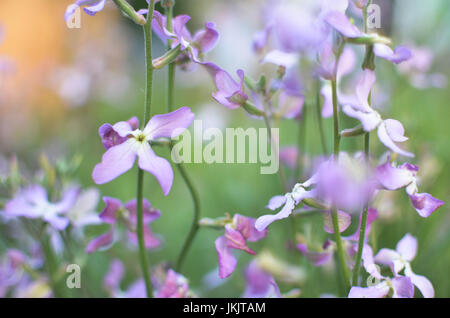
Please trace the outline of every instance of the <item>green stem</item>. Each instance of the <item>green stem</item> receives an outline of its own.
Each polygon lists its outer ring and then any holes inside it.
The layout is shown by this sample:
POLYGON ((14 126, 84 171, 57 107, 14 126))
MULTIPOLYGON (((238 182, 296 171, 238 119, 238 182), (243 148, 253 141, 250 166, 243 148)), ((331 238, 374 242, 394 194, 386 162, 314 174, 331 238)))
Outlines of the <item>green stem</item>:
POLYGON ((135 11, 134 9, 127 1, 123 0, 113 0, 114 2, 123 13, 134 22, 137 24, 141 25, 145 25, 146 21, 145 17, 135 11))
MULTIPOLYGON (((352 280, 352 286, 358 286, 358 281, 360 270, 361 263, 364 244, 365 240, 367 223, 368 211, 368 203, 366 203, 364 207, 362 212, 360 230, 359 234, 358 249, 356 257, 352 280)), ((365 134, 364 141, 364 150, 367 163, 368 163, 369 151, 369 146, 370 134, 369 132, 365 134)))
MULTIPOLYGON (((337 247, 338 258, 340 263, 341 270, 344 279, 345 293, 347 293, 349 289, 350 285, 350 279, 345 258, 345 255, 342 243, 339 226, 337 210, 336 207, 332 207, 331 211, 331 215, 332 219, 335 238, 336 243, 337 247)), ((334 147, 333 152, 335 161, 338 161, 340 143, 338 111, 337 88, 337 83, 336 78, 331 81, 332 87, 333 116, 334 128, 334 147)), ((336 59, 336 65, 339 63, 339 53, 336 59)))
POLYGON ((320 137, 323 151, 323 154, 326 156, 328 153, 326 142, 325 133, 324 134, 323 120, 321 110, 320 93, 321 89, 319 80, 317 80, 316 95, 316 112, 318 123, 320 137))
POLYGON ((183 264, 185 258, 188 252, 191 247, 195 237, 199 229, 199 222, 201 215, 201 208, 200 204, 199 195, 194 186, 185 169, 183 164, 181 163, 176 165, 177 166, 182 177, 188 188, 192 198, 194 205, 194 217, 192 221, 191 227, 187 237, 186 238, 179 255, 176 264, 176 271, 180 271, 183 264))
POLYGON ((306 139, 306 134, 307 128, 306 124, 307 112, 307 105, 305 104, 303 108, 302 117, 300 122, 299 123, 297 140, 298 156, 296 168, 294 174, 295 182, 297 182, 301 176, 301 172, 303 167, 303 165, 305 162, 304 157, 305 159, 306 139))
MULTIPOLYGON (((175 64, 171 62, 168 66, 168 96, 167 100, 168 106, 168 112, 172 111, 173 107, 173 101, 175 82, 175 64)), ((166 28, 171 32, 173 31, 173 27, 172 23, 173 17, 173 6, 168 6, 170 7, 165 8, 166 20, 166 28)), ((168 42, 168 50, 172 49, 171 48, 172 41, 170 39, 168 42)))
MULTIPOLYGON (((138 168, 137 189, 137 226, 136 230, 137 234, 139 250, 140 263, 143 274, 146 290, 147 297, 152 297, 152 286, 150 278, 148 262, 145 245, 144 236, 143 211, 143 205, 144 171, 138 168)), ((154 10, 154 0, 151 0, 149 4, 147 22, 144 26, 145 47, 146 67, 146 81, 145 96, 144 115, 143 126, 147 123, 150 114, 152 99, 153 77, 152 50, 152 21, 154 10)))
POLYGON ((55 255, 52 249, 50 241, 48 237, 45 235, 41 242, 41 245, 44 256, 45 267, 49 277, 49 283, 51 288, 53 292, 54 297, 58 298, 63 296, 60 292, 58 287, 58 283, 55 276, 57 273, 57 269, 55 255))

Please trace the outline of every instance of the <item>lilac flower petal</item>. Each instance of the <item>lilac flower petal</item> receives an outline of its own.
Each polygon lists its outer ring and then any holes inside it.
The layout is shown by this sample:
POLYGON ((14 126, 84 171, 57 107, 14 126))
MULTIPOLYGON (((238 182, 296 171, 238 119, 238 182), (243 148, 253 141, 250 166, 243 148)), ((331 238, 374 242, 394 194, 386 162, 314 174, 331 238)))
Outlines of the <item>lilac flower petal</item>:
POLYGON ((279 289, 273 277, 268 273, 259 267, 257 261, 253 260, 245 270, 244 274, 246 282, 246 289, 243 296, 245 298, 256 298, 277 297, 281 297, 279 289))
POLYGON ((295 201, 289 196, 284 206, 281 210, 281 211, 276 214, 265 215, 258 218, 255 223, 255 226, 257 230, 262 231, 268 227, 274 221, 286 218, 292 213, 292 211, 295 207, 295 201))
POLYGON ((164 195, 168 195, 171 189, 173 180, 173 172, 172 168, 170 164, 165 158, 159 157, 155 154, 147 142, 139 148, 138 155, 139 159, 138 164, 140 168, 154 175, 160 184, 163 191, 164 195))
POLYGON ((116 132, 111 124, 106 123, 99 127, 99 134, 102 140, 102 143, 106 150, 114 146, 122 143, 126 141, 128 139, 127 138, 119 136, 120 135, 116 132))
POLYGON ((409 261, 409 262, 413 260, 416 255, 417 249, 418 244, 417 239, 408 233, 397 243, 396 247, 396 251, 401 255, 404 260, 409 261))
POLYGON ((391 280, 391 283, 394 291, 393 298, 413 298, 414 296, 414 286, 411 281, 412 280, 408 277, 404 277, 400 276, 391 280))
POLYGON ((233 218, 233 222, 235 225, 236 230, 240 232, 243 236, 245 240, 252 242, 258 241, 263 238, 267 235, 267 230, 262 231, 258 231, 255 227, 255 219, 249 217, 243 216, 239 214, 235 214, 233 218))
POLYGON ((290 95, 283 91, 279 94, 279 110, 277 111, 277 115, 282 118, 291 119, 299 117, 301 115, 304 104, 305 98, 304 96, 294 96, 290 95))
POLYGON ((288 53, 278 50, 272 50, 266 54, 262 61, 263 65, 265 63, 271 63, 279 66, 283 66, 288 69, 294 66, 298 63, 299 58, 298 54, 294 53, 288 53))
POLYGON ((227 240, 227 246, 231 248, 242 250, 250 254, 254 255, 255 253, 254 251, 249 248, 246 244, 245 238, 241 232, 235 229, 228 225, 226 225, 225 228, 225 237, 227 240))
POLYGON ((106 151, 102 157, 101 163, 97 164, 94 169, 92 173, 92 178, 96 184, 103 184, 111 181, 132 168, 136 158, 136 140, 132 139, 128 139, 127 141, 123 143, 110 148, 106 151))
POLYGON ((114 259, 110 264, 109 269, 103 280, 103 285, 106 290, 112 294, 113 294, 118 290, 120 289, 120 283, 124 275, 125 271, 125 269, 123 263, 118 259, 114 259))
MULTIPOLYGON (((150 203, 147 199, 143 199, 143 222, 144 224, 148 224, 154 221, 159 218, 161 214, 160 210, 158 210, 152 207, 150 203)), ((130 213, 129 217, 131 221, 133 224, 137 224, 137 200, 135 199, 126 203, 124 206, 130 213)))
POLYGON ((388 159, 383 165, 378 166, 375 170, 375 177, 380 184, 385 188, 389 190, 396 190, 404 187, 408 185, 413 181, 413 177, 411 174, 411 172, 406 169, 399 168, 393 167, 388 159))
POLYGON ((116 213, 122 206, 122 202, 118 199, 110 197, 104 196, 103 200, 106 206, 105 207, 99 216, 102 221, 109 224, 113 224, 117 221, 116 217, 116 213))
MULTIPOLYGON (((340 232, 344 231, 348 228, 351 223, 351 218, 350 214, 344 212, 339 210, 337 214, 338 214, 338 225, 340 232)), ((331 213, 332 212, 328 211, 324 214, 324 228, 325 232, 332 234, 334 233, 334 229, 332 220, 331 213)))
POLYGON ((237 262, 236 258, 232 255, 232 248, 228 247, 227 240, 225 236, 221 236, 215 240, 215 245, 218 256, 219 272, 219 277, 223 279, 231 275, 234 270, 236 266, 237 262))
POLYGON ((194 115, 189 107, 182 107, 174 111, 166 114, 155 115, 151 118, 147 124, 143 132, 150 140, 154 140, 161 137, 174 138, 181 134, 185 129, 189 127, 192 122, 194 118, 194 115))
POLYGON ((396 50, 393 50, 388 46, 384 44, 378 43, 376 45, 375 43, 373 50, 375 55, 381 58, 385 59, 394 63, 397 64, 410 59, 412 55, 411 51, 407 48, 403 46, 399 46, 394 49, 396 50))
MULTIPOLYGON (((162 41, 165 45, 167 42, 168 38, 176 36, 174 34, 167 31, 166 26, 166 19, 161 13, 156 10, 155 9, 152 24, 152 29, 155 33, 162 41)), ((141 14, 146 14, 148 13, 148 9, 143 9, 141 14)))
POLYGON ((391 249, 384 248, 379 251, 375 257, 375 261, 376 263, 390 266, 394 274, 398 274, 404 267, 404 263, 400 261, 400 256, 398 252, 391 249))
POLYGON ((356 95, 358 99, 359 103, 359 105, 353 105, 359 107, 359 111, 360 110, 364 112, 370 112, 371 108, 368 103, 369 95, 372 88, 376 80, 375 72, 369 69, 365 69, 364 72, 363 76, 361 79, 358 83, 356 89, 356 95))
MULTIPOLYGON (((118 122, 115 124, 113 126, 114 131, 121 137, 125 137, 129 136, 134 129, 133 128, 129 121, 120 121, 122 122, 118 122)), ((136 126, 135 130, 137 128, 136 126)))
POLYGON ((352 48, 347 46, 342 53, 337 70, 337 77, 339 78, 348 74, 353 70, 356 64, 356 55, 353 49, 352 48))
POLYGON ((269 201, 268 205, 266 207, 272 210, 275 210, 279 208, 284 204, 286 203, 286 196, 282 195, 279 195, 272 197, 269 201))
POLYGON ((403 125, 398 120, 390 119, 385 119, 384 122, 386 126, 387 131, 389 135, 394 142, 403 142, 407 140, 408 140, 408 138, 404 136, 404 130, 405 132, 403 125))
POLYGON ((64 17, 65 21, 69 21, 72 18, 76 11, 79 7, 79 5, 75 3, 70 5, 66 9, 64 17))
POLYGON ((135 282, 129 286, 125 293, 126 298, 145 298, 147 297, 146 292, 146 287, 144 279, 140 279, 135 282))
POLYGON ((53 207, 55 212, 58 213, 65 213, 71 209, 80 193, 80 191, 79 187, 75 186, 71 186, 63 192, 63 195, 61 201, 54 203, 53 207))
MULTIPOLYGON (((297 146, 285 146, 287 147, 283 147, 280 151, 280 161, 284 164, 291 169, 295 169, 298 163, 299 157, 299 152, 297 146)), ((274 205, 271 205, 270 200, 269 203, 266 207, 272 209, 270 210, 274 210, 280 207, 285 201, 285 197, 283 196, 279 196, 283 198, 283 201, 278 206, 274 205), (275 209, 271 207, 276 206, 275 209)))
POLYGON ((297 244, 297 249, 315 266, 319 266, 323 265, 328 262, 332 259, 333 254, 332 250, 327 251, 323 252, 315 252, 308 250, 306 244, 297 244))
POLYGON ((252 47, 255 52, 261 52, 264 48, 265 47, 270 35, 272 29, 272 25, 271 24, 264 29, 264 30, 259 31, 253 35, 252 47))
POLYGON ((178 15, 180 16, 176 16, 173 20, 173 28, 174 32, 176 35, 178 40, 181 45, 182 49, 186 49, 189 45, 189 42, 186 40, 191 40, 191 36, 185 25, 191 19, 190 16, 186 15, 178 15))
POLYGON ((362 257, 363 265, 365 269, 369 274, 375 278, 380 279, 384 278, 383 277, 379 271, 375 263, 373 255, 373 251, 371 247, 367 244, 364 244, 363 249, 362 257))
MULTIPOLYGON (((160 239, 151 231, 149 227, 145 226, 144 227, 143 232, 144 240, 144 244, 146 249, 152 249, 160 247, 162 243, 160 239)), ((134 232, 128 231, 128 237, 131 242, 136 245, 138 245, 138 238, 136 232, 134 232)))
POLYGON ((6 215, 13 216, 24 216, 30 218, 37 218, 42 215, 42 211, 38 208, 38 204, 47 202, 47 195, 46 191, 42 186, 38 185, 31 185, 24 189, 19 191, 17 195, 11 200, 6 203, 4 211, 6 215))
POLYGON ((92 253, 96 251, 101 248, 106 247, 112 244, 114 240, 114 233, 112 229, 111 230, 99 236, 91 241, 86 248, 85 252, 88 253, 92 253))
POLYGON ((48 216, 44 215, 43 219, 51 225, 51 226, 60 231, 64 230, 69 224, 69 219, 56 215, 50 215, 48 216))
POLYGON ((331 11, 333 12, 328 13, 325 19, 326 22, 337 31, 347 38, 354 38, 358 37, 362 34, 356 26, 352 24, 346 15, 340 12, 336 11, 331 11))
POLYGON ((410 278, 413 284, 419 289, 422 294, 424 298, 433 298, 434 296, 434 289, 431 283, 426 277, 413 273, 408 263, 405 269, 405 275, 410 278))
POLYGON ((369 132, 373 130, 378 127, 382 123, 381 119, 378 114, 374 111, 370 112, 364 112, 354 109, 352 106, 348 105, 344 105, 342 108, 343 111, 347 116, 358 119, 361 123, 363 125, 363 129, 367 132, 369 132))
POLYGON ((326 85, 322 87, 321 91, 321 95, 323 99, 323 104, 321 113, 323 118, 327 118, 332 116, 333 114, 332 94, 331 86, 327 85, 326 85))
POLYGON ((383 298, 387 296, 389 293, 390 289, 384 282, 377 285, 369 287, 352 287, 349 293, 348 297, 351 298, 383 298))
POLYGON ((377 133, 380 140, 386 147, 395 152, 401 155, 408 157, 414 157, 414 154, 403 150, 396 145, 389 134, 387 130, 386 126, 383 121, 378 127, 377 133))
POLYGON ((443 205, 445 204, 445 202, 433 197, 433 196, 427 193, 417 193, 409 196, 412 204, 420 216, 425 218, 429 216, 443 205))
POLYGON ((193 41, 197 44, 200 49, 200 51, 204 53, 208 52, 214 48, 219 38, 219 34, 217 30, 215 28, 215 24, 212 22, 207 22, 205 25, 205 29, 198 31, 194 36, 193 41))

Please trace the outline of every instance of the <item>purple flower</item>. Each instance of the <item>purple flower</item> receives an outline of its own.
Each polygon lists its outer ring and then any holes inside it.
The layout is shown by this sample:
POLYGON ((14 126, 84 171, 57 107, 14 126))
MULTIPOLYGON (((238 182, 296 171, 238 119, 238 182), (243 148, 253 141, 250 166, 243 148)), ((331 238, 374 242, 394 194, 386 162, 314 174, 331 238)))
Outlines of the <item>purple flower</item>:
POLYGON ((215 25, 212 21, 205 24, 205 28, 198 31, 192 36, 189 30, 187 29, 186 24, 191 18, 187 15, 180 15, 173 18, 172 23, 172 27, 173 33, 166 28, 167 24, 166 17, 162 15, 157 11, 155 11, 152 26, 153 30, 162 41, 166 44, 168 40, 172 39, 171 47, 173 48, 180 44, 182 50, 186 50, 188 52, 177 59, 180 62, 185 61, 187 59, 197 63, 201 63, 201 60, 204 54, 212 50, 215 46, 219 38, 219 32, 215 29, 215 25))
POLYGON ((244 274, 246 283, 246 289, 242 297, 245 298, 280 298, 281 296, 280 291, 273 277, 267 272, 262 269, 258 264, 257 260, 253 260, 248 266, 245 270, 244 274))
POLYGON ((376 263, 382 264, 390 266, 393 273, 396 277, 404 268, 404 275, 410 278, 412 283, 417 287, 425 298, 430 298, 434 297, 434 290, 432 284, 426 277, 416 274, 412 271, 410 263, 416 256, 418 243, 417 244, 417 239, 408 233, 398 242, 395 250, 384 248, 380 250, 374 259, 376 263))
POLYGON ((350 73, 353 70, 356 63, 356 57, 353 49, 349 47, 345 47, 343 51, 339 60, 339 64, 336 68, 336 58, 333 51, 331 40, 327 40, 321 49, 318 56, 319 64, 317 68, 317 73, 323 78, 327 80, 331 80, 335 78, 340 78, 345 75, 350 73), (337 74, 334 73, 336 69, 337 74))
POLYGON ((167 195, 170 191, 173 179, 173 171, 169 162, 165 159, 156 155, 150 146, 149 142, 162 137, 171 138, 178 136, 190 125, 194 117, 194 115, 188 107, 182 107, 175 111, 167 114, 156 115, 151 118, 143 130, 135 129, 130 122, 119 122, 113 125, 105 124, 100 127, 99 132, 103 143, 107 149, 102 158, 101 163, 97 164, 92 173, 93 180, 98 184, 104 184, 116 178, 132 168, 137 157, 139 158, 138 164, 141 169, 153 174, 161 185, 164 195, 167 195))
POLYGON ((40 185, 31 185, 17 192, 14 198, 7 202, 4 211, 6 217, 24 217, 32 219, 40 218, 44 221, 49 223, 53 227, 58 230, 63 230, 69 225, 69 220, 65 214, 68 212, 73 205, 77 197, 79 190, 78 188, 74 187, 69 188, 64 191, 62 198, 59 202, 49 202, 47 191, 40 185))
POLYGON ((123 263, 119 259, 115 259, 111 261, 108 272, 103 279, 103 285, 104 289, 108 292, 111 297, 119 297, 121 293, 120 288, 120 283, 124 276, 125 270, 123 263))
POLYGON ((428 217, 435 211, 442 206, 445 202, 435 198, 431 195, 427 193, 419 193, 418 188, 416 174, 418 170, 417 166, 407 163, 404 164, 398 167, 394 167, 390 162, 389 158, 384 164, 377 167, 375 171, 375 176, 381 187, 388 190, 396 190, 401 188, 405 188, 412 204, 420 216, 424 217, 428 217))
MULTIPOLYGON (((102 197, 106 205, 99 217, 103 222, 112 225, 109 231, 92 240, 86 248, 86 253, 91 253, 96 251, 100 248, 104 248, 112 245, 114 238, 115 226, 119 221, 124 224, 127 229, 127 234, 129 239, 132 243, 137 245, 138 242, 136 233, 137 219, 137 200, 132 200, 123 205, 120 200, 109 197, 102 197)), ((145 198, 143 201, 143 221, 144 225, 147 225, 160 217, 160 211, 151 207, 150 203, 145 198)), ((144 226, 144 237, 145 247, 148 249, 152 249, 160 246, 161 242, 159 238, 153 234, 148 226, 144 226)))
POLYGON ((255 228, 255 219, 236 214, 235 214, 232 220, 232 222, 225 225, 225 234, 216 239, 215 244, 218 256, 219 268, 219 274, 220 278, 225 278, 232 274, 237 264, 237 259, 233 256, 232 249, 238 249, 253 255, 256 253, 246 245, 246 241, 253 242, 257 241, 263 238, 267 235, 267 230, 260 231, 255 228))
POLYGON ((154 297, 157 298, 190 298, 190 292, 188 282, 186 278, 182 275, 176 272, 171 269, 169 269, 163 280, 155 275, 153 277, 153 282, 155 286, 154 297))
POLYGON ((68 6, 66 10, 65 15, 64 17, 66 21, 70 20, 75 13, 76 10, 80 7, 84 6, 83 10, 89 15, 93 16, 104 8, 106 1, 107 0, 77 0, 76 2, 68 6))
POLYGON ((403 150, 396 145, 396 142, 405 142, 408 138, 404 136, 404 127, 399 121, 392 119, 383 120, 378 112, 376 111, 368 105, 368 97, 371 89, 376 79, 374 72, 368 69, 366 69, 359 83, 357 84, 355 97, 351 100, 347 100, 342 109, 345 114, 361 121, 363 128, 367 133, 377 128, 377 133, 380 140, 387 148, 401 155, 408 157, 414 157, 414 154, 403 150))
POLYGON ((295 169, 298 164, 299 156, 299 152, 297 146, 287 146, 280 149, 280 161, 284 164, 291 169, 295 169))
POLYGON ((222 69, 214 63, 204 63, 203 66, 205 66, 209 73, 212 77, 214 81, 217 91, 212 94, 213 98, 219 103, 231 109, 235 109, 246 103, 248 99, 248 95, 244 91, 244 74, 243 70, 237 70, 237 74, 239 78, 239 82, 236 82, 229 73, 222 69))

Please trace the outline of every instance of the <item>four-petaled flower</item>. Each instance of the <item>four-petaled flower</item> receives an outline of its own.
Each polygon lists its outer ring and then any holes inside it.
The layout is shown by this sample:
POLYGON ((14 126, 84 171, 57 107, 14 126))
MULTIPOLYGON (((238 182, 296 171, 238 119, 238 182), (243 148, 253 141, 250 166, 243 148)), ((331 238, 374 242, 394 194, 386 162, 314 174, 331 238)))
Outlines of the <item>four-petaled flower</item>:
POLYGON ((173 171, 169 162, 165 159, 156 155, 148 143, 161 137, 172 138, 181 134, 193 121, 194 115, 188 107, 183 107, 168 114, 156 115, 151 118, 143 130, 137 129, 136 120, 119 122, 113 125, 105 124, 100 127, 99 133, 107 150, 103 156, 101 163, 97 164, 92 173, 93 180, 98 184, 104 184, 114 179, 132 168, 137 156, 138 158, 138 165, 141 169, 153 174, 161 185, 164 195, 169 194, 173 180, 173 171))

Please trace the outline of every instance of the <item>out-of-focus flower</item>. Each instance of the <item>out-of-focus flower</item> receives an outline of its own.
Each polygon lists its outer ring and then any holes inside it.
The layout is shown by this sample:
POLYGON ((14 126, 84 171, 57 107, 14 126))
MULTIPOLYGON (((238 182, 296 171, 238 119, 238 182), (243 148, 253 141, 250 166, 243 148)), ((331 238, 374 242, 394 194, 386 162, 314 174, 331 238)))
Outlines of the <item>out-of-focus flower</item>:
POLYGON ((383 164, 377 167, 375 171, 375 177, 383 188, 389 190, 396 190, 401 188, 405 188, 413 206, 421 217, 428 217, 435 211, 442 206, 445 202, 435 198, 431 195, 427 193, 418 193, 418 181, 416 175, 419 168, 417 166, 407 163, 405 163, 398 167, 394 167, 390 162, 389 157, 385 164, 383 164))
POLYGON ((321 249, 316 251, 316 250, 309 250, 307 244, 303 243, 297 244, 297 248, 308 260, 310 262, 315 266, 321 266, 329 262, 332 258, 334 252, 336 248, 334 242, 327 240, 323 245, 321 249))
POLYGON ((205 66, 209 73, 212 77, 216 87, 217 91, 212 94, 213 98, 219 103, 228 108, 233 109, 238 108, 247 102, 248 96, 244 91, 244 74, 243 70, 237 70, 237 74, 239 78, 239 83, 234 80, 230 74, 215 64, 213 63, 204 63, 203 66, 205 66))
POLYGON ((138 164, 141 169, 153 174, 161 185, 164 195, 166 195, 170 192, 173 180, 173 171, 169 162, 165 159, 156 155, 150 146, 149 142, 162 137, 171 138, 178 136, 192 123, 194 116, 189 107, 183 107, 168 114, 156 115, 151 118, 143 130, 133 129, 132 124, 124 121, 119 122, 112 126, 114 132, 109 130, 111 128, 109 124, 102 125, 98 131, 105 145, 105 129, 115 137, 114 133, 123 139, 116 140, 112 142, 113 146, 107 149, 102 158, 101 163, 97 164, 92 173, 93 180, 98 184, 104 184, 114 179, 132 168, 137 157, 139 158, 138 164))
POLYGON ((444 74, 438 73, 430 73, 430 72, 434 57, 432 50, 426 47, 417 47, 411 45, 410 48, 412 53, 412 57, 407 61, 399 65, 398 70, 401 73, 406 75, 409 79, 412 85, 417 88, 421 89, 425 89, 430 87, 443 88, 447 85, 448 79, 444 74))
POLYGON ((191 298, 192 294, 189 289, 188 280, 182 275, 178 273, 171 269, 170 269, 165 273, 165 277, 160 277, 160 275, 154 274, 152 277, 153 284, 155 289, 154 294, 154 298, 191 298))
POLYGON ((392 119, 387 119, 383 120, 378 112, 371 108, 368 102, 369 93, 376 79, 374 72, 368 69, 366 69, 360 81, 357 85, 354 99, 347 99, 342 108, 343 112, 350 117, 360 120, 363 127, 364 131, 369 132, 377 128, 377 134, 381 142, 388 148, 394 152, 407 157, 414 157, 414 154, 401 149, 396 144, 396 142, 405 142, 408 138, 404 136, 404 127, 399 121, 392 119))
POLYGON ((225 225, 225 235, 216 238, 215 245, 218 256, 219 270, 219 274, 220 278, 225 278, 232 274, 237 264, 237 259, 234 257, 232 249, 239 249, 253 255, 257 254, 245 244, 247 241, 254 242, 264 238, 267 234, 267 230, 262 230, 260 231, 255 228, 255 220, 252 218, 246 217, 239 214, 235 214, 231 222, 225 225))
MULTIPOLYGON (((368 35, 361 32, 349 19, 345 14, 341 12, 334 11, 327 14, 325 21, 338 32, 343 36, 347 38, 352 39, 358 38, 363 36, 367 36, 376 37, 377 35, 370 34, 368 35)), ((375 55, 386 60, 390 61, 395 64, 398 64, 411 58, 412 55, 410 50, 403 46, 398 46, 393 50, 385 44, 381 43, 375 43, 373 47, 373 51, 375 55)))
POLYGON ((396 277, 404 268, 404 275, 410 278, 412 283, 417 287, 425 298, 430 298, 434 297, 434 289, 430 281, 426 277, 416 274, 412 271, 410 263, 416 256, 418 244, 417 239, 408 233, 397 243, 395 250, 384 248, 380 250, 373 260, 377 263, 390 266, 393 273, 396 277))
POLYGON ((100 224, 101 220, 95 210, 97 206, 100 197, 100 193, 98 189, 94 188, 90 188, 80 193, 75 201, 73 205, 67 212, 67 217, 70 221, 70 223, 76 227, 83 227, 87 225, 100 224))
POLYGON ((73 16, 78 8, 83 7, 83 10, 89 15, 93 16, 97 13, 104 9, 105 4, 107 0, 78 0, 72 4, 67 7, 64 17, 66 21, 70 20, 73 16))
POLYGON ((356 55, 351 47, 345 47, 340 57, 339 64, 336 68, 336 58, 333 49, 331 40, 327 40, 322 47, 319 53, 318 58, 319 63, 317 69, 318 74, 323 78, 327 80, 331 80, 336 78, 340 78, 348 74, 353 70, 356 63, 356 55))
POLYGON ((121 292, 120 289, 120 283, 124 275, 125 269, 123 263, 119 259, 115 259, 111 261, 108 272, 103 279, 103 288, 108 292, 111 297, 120 297, 121 292))
POLYGON ((64 230, 70 222, 66 214, 71 208, 72 208, 80 190, 76 187, 71 187, 65 190, 60 201, 56 202, 49 202, 47 191, 40 185, 31 185, 17 192, 14 198, 7 202, 5 206, 4 213, 6 217, 24 217, 32 219, 40 218, 49 223, 53 227, 58 230, 64 230))
POLYGON ((242 297, 245 298, 280 298, 281 296, 280 291, 273 277, 267 272, 262 269, 258 264, 258 260, 252 260, 246 269, 244 275, 246 283, 246 289, 242 297))
POLYGON ((295 168, 298 164, 299 157, 298 148, 295 146, 287 146, 280 149, 280 161, 284 164, 291 169, 295 169, 295 168))
MULTIPOLYGON (((115 225, 119 222, 123 223, 126 226, 129 238, 132 243, 137 244, 136 226, 137 226, 137 200, 132 200, 123 205, 120 200, 109 197, 102 197, 106 205, 99 217, 103 222, 112 225, 109 231, 92 240, 86 248, 86 253, 91 253, 96 251, 100 248, 110 246, 114 240, 114 235, 115 225)), ((153 208, 148 201, 144 198, 143 206, 144 239, 146 249, 149 249, 159 247, 161 243, 160 239, 156 236, 153 233, 147 225, 159 218, 161 214, 159 210, 153 208)))

